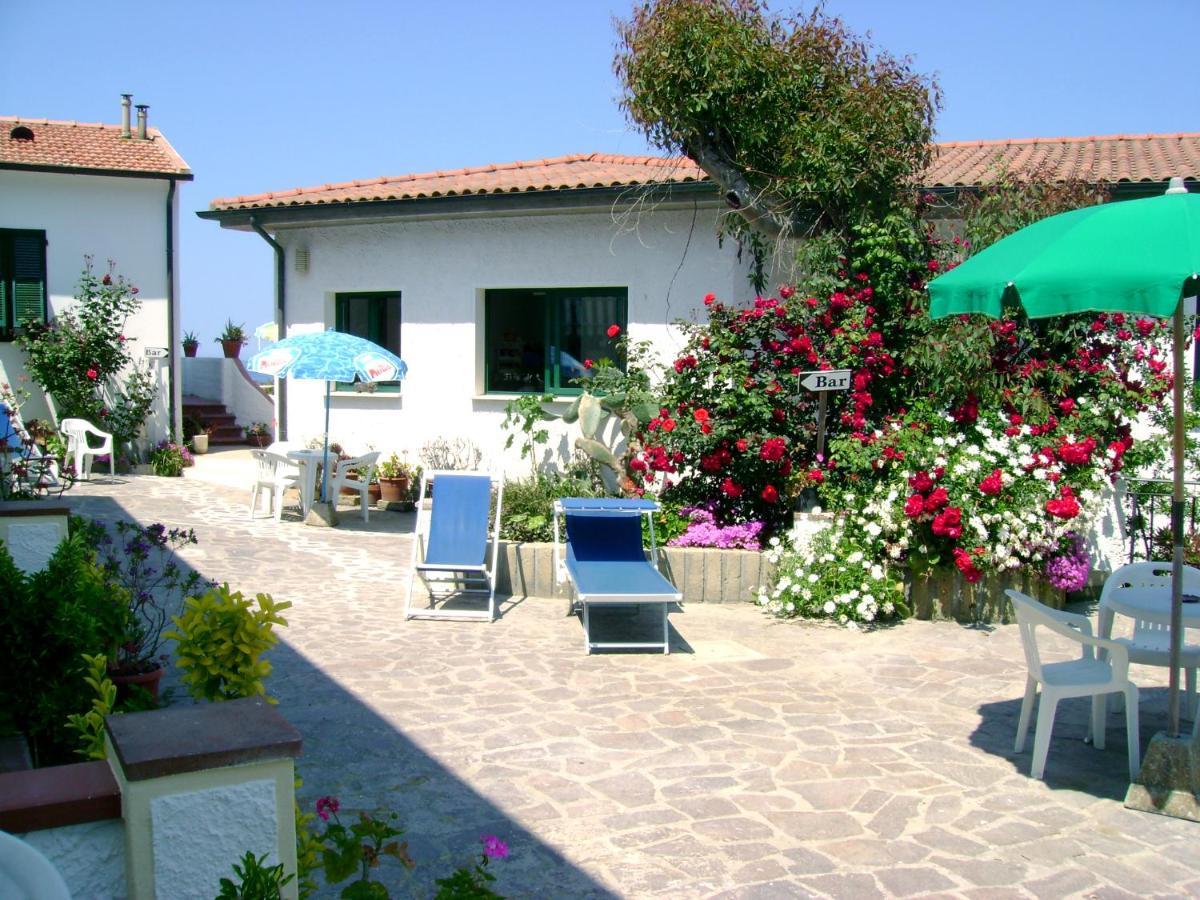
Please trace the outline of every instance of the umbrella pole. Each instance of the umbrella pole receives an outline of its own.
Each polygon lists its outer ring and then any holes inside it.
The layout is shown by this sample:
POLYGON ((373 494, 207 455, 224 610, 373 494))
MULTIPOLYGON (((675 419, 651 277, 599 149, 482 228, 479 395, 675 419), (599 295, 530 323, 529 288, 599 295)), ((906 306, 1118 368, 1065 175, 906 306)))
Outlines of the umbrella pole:
POLYGON ((1184 549, 1184 454, 1185 432, 1184 409, 1184 314, 1182 300, 1176 308, 1173 319, 1173 369, 1174 373, 1173 394, 1173 466, 1174 470, 1171 521, 1173 543, 1169 665, 1169 736, 1179 736, 1180 698, 1179 669, 1182 639, 1182 608, 1184 549))
POLYGON ((325 409, 324 448, 323 452, 322 485, 322 502, 328 502, 328 478, 329 468, 328 464, 329 446, 328 438, 329 428, 330 390, 331 381, 326 380, 325 409))

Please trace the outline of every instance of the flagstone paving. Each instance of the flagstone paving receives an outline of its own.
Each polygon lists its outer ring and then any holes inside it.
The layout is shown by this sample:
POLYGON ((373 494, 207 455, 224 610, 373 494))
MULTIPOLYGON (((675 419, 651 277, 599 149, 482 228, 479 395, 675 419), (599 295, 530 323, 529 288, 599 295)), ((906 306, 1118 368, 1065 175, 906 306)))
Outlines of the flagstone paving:
MULTIPOLYGON (((494 833, 510 843, 511 859, 493 865, 497 890, 510 897, 1131 897, 1200 895, 1198 825, 1123 809, 1126 773, 1122 714, 1110 712, 1108 748, 1101 752, 1083 743, 1086 700, 1061 705, 1044 783, 1028 778, 1030 754, 1011 752, 1025 671, 1015 626, 976 630, 946 623, 911 622, 869 633, 768 619, 750 605, 687 604, 672 614, 673 652, 585 655, 579 621, 563 617, 562 599, 507 600, 497 623, 402 620, 413 516, 373 512, 369 525, 349 516, 334 530, 246 517, 247 492, 197 480, 146 477, 76 486, 65 498, 84 512, 194 527, 200 540, 184 557, 206 577, 293 602, 268 687, 304 737, 302 801, 337 794, 344 810, 390 808, 399 813, 419 868, 409 877, 393 872, 393 896, 432 896, 432 879, 469 860, 482 833, 494 833)), ((1164 671, 1134 667, 1142 692, 1143 741, 1166 725, 1164 671)))

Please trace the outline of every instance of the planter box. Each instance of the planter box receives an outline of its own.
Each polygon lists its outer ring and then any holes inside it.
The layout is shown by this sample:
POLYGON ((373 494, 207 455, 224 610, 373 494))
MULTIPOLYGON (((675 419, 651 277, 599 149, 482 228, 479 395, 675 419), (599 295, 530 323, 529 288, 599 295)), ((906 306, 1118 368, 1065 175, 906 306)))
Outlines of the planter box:
MULTIPOLYGON (((682 591, 687 602, 731 603, 752 602, 755 588, 772 580, 774 572, 762 553, 753 551, 700 548, 659 548, 660 570, 682 591)), ((515 596, 547 597, 564 596, 554 582, 552 543, 521 543, 502 541, 498 557, 497 593, 515 596)))
POLYGON ((1041 578, 1024 570, 1017 570, 1004 576, 992 575, 986 576, 974 585, 967 583, 958 571, 938 570, 927 576, 914 576, 909 580, 908 589, 909 602, 914 618, 928 620, 952 620, 964 623, 1011 623, 1015 621, 1011 603, 1004 593, 1006 589, 1015 589, 1055 609, 1062 609, 1066 600, 1064 592, 1051 586, 1041 578))

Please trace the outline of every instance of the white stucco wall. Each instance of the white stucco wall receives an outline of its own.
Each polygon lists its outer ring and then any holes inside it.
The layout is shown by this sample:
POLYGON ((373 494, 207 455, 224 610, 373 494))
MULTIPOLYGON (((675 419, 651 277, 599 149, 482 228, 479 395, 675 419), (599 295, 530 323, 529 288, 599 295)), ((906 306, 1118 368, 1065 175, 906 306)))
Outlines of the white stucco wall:
MULTIPOLYGON (((364 225, 280 230, 276 238, 288 249, 287 302, 289 332, 333 323, 335 293, 398 290, 402 296, 402 355, 410 367, 400 395, 334 396, 331 411, 330 435, 353 454, 368 449, 408 451, 413 460, 423 443, 438 438, 468 437, 484 451, 486 466, 500 460, 506 435, 500 427, 508 396, 484 397, 483 392, 483 292, 490 288, 627 287, 630 338, 651 340, 665 359, 682 345, 673 321, 693 317, 710 290, 728 302, 751 297, 748 260, 739 262, 734 241, 717 246, 714 209, 702 207, 694 218, 690 207, 644 213, 635 229, 616 225, 610 212, 426 220, 364 225), (308 272, 295 272, 293 252, 305 248, 311 253, 308 272)), ((320 434, 323 426, 323 384, 298 381, 288 384, 288 438, 303 441, 320 434)), ((514 448, 505 459, 510 468, 520 465, 514 448)))
MULTIPOLYGON (((123 823, 117 819, 47 829, 19 835, 21 839, 36 849, 52 863, 62 877, 73 898, 123 898, 127 896, 126 883, 126 863, 123 823)), ((7 881, 0 874, 0 897, 17 897, 22 895, 6 890, 7 881)))
POLYGON ((182 358, 182 381, 184 393, 188 395, 221 402, 243 428, 257 421, 273 424, 275 416, 274 402, 244 375, 235 360, 215 357, 182 358))
MULTIPOLYGON (((166 248, 166 200, 168 184, 165 180, 0 170, 0 228, 45 230, 47 238, 46 257, 50 314, 71 306, 86 255, 93 255, 96 271, 104 273, 111 258, 118 272, 139 288, 140 312, 127 324, 127 336, 135 340, 134 355, 140 362, 145 347, 177 347, 178 335, 168 335, 166 248)), ((47 418, 48 410, 40 392, 32 382, 20 382, 24 371, 21 352, 11 343, 0 342, 0 380, 29 387, 35 393, 23 410, 24 418, 47 418)), ((150 361, 159 376, 159 394, 148 427, 148 436, 156 441, 167 432, 168 380, 165 361, 150 361)), ((177 241, 178 191, 175 207, 177 241)))

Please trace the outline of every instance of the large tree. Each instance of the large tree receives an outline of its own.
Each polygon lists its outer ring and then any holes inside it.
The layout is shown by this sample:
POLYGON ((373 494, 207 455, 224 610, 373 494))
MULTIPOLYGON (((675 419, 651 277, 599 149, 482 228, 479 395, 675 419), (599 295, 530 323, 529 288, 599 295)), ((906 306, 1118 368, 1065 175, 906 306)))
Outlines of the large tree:
POLYGON ((886 54, 819 9, 802 16, 777 16, 756 0, 650 0, 617 25, 619 38, 614 67, 625 91, 621 103, 632 121, 663 151, 688 155, 719 185, 728 203, 761 235, 774 239, 805 236, 828 230, 843 234, 864 215, 881 215, 928 165, 938 93, 933 81, 913 71, 909 61, 886 54))

